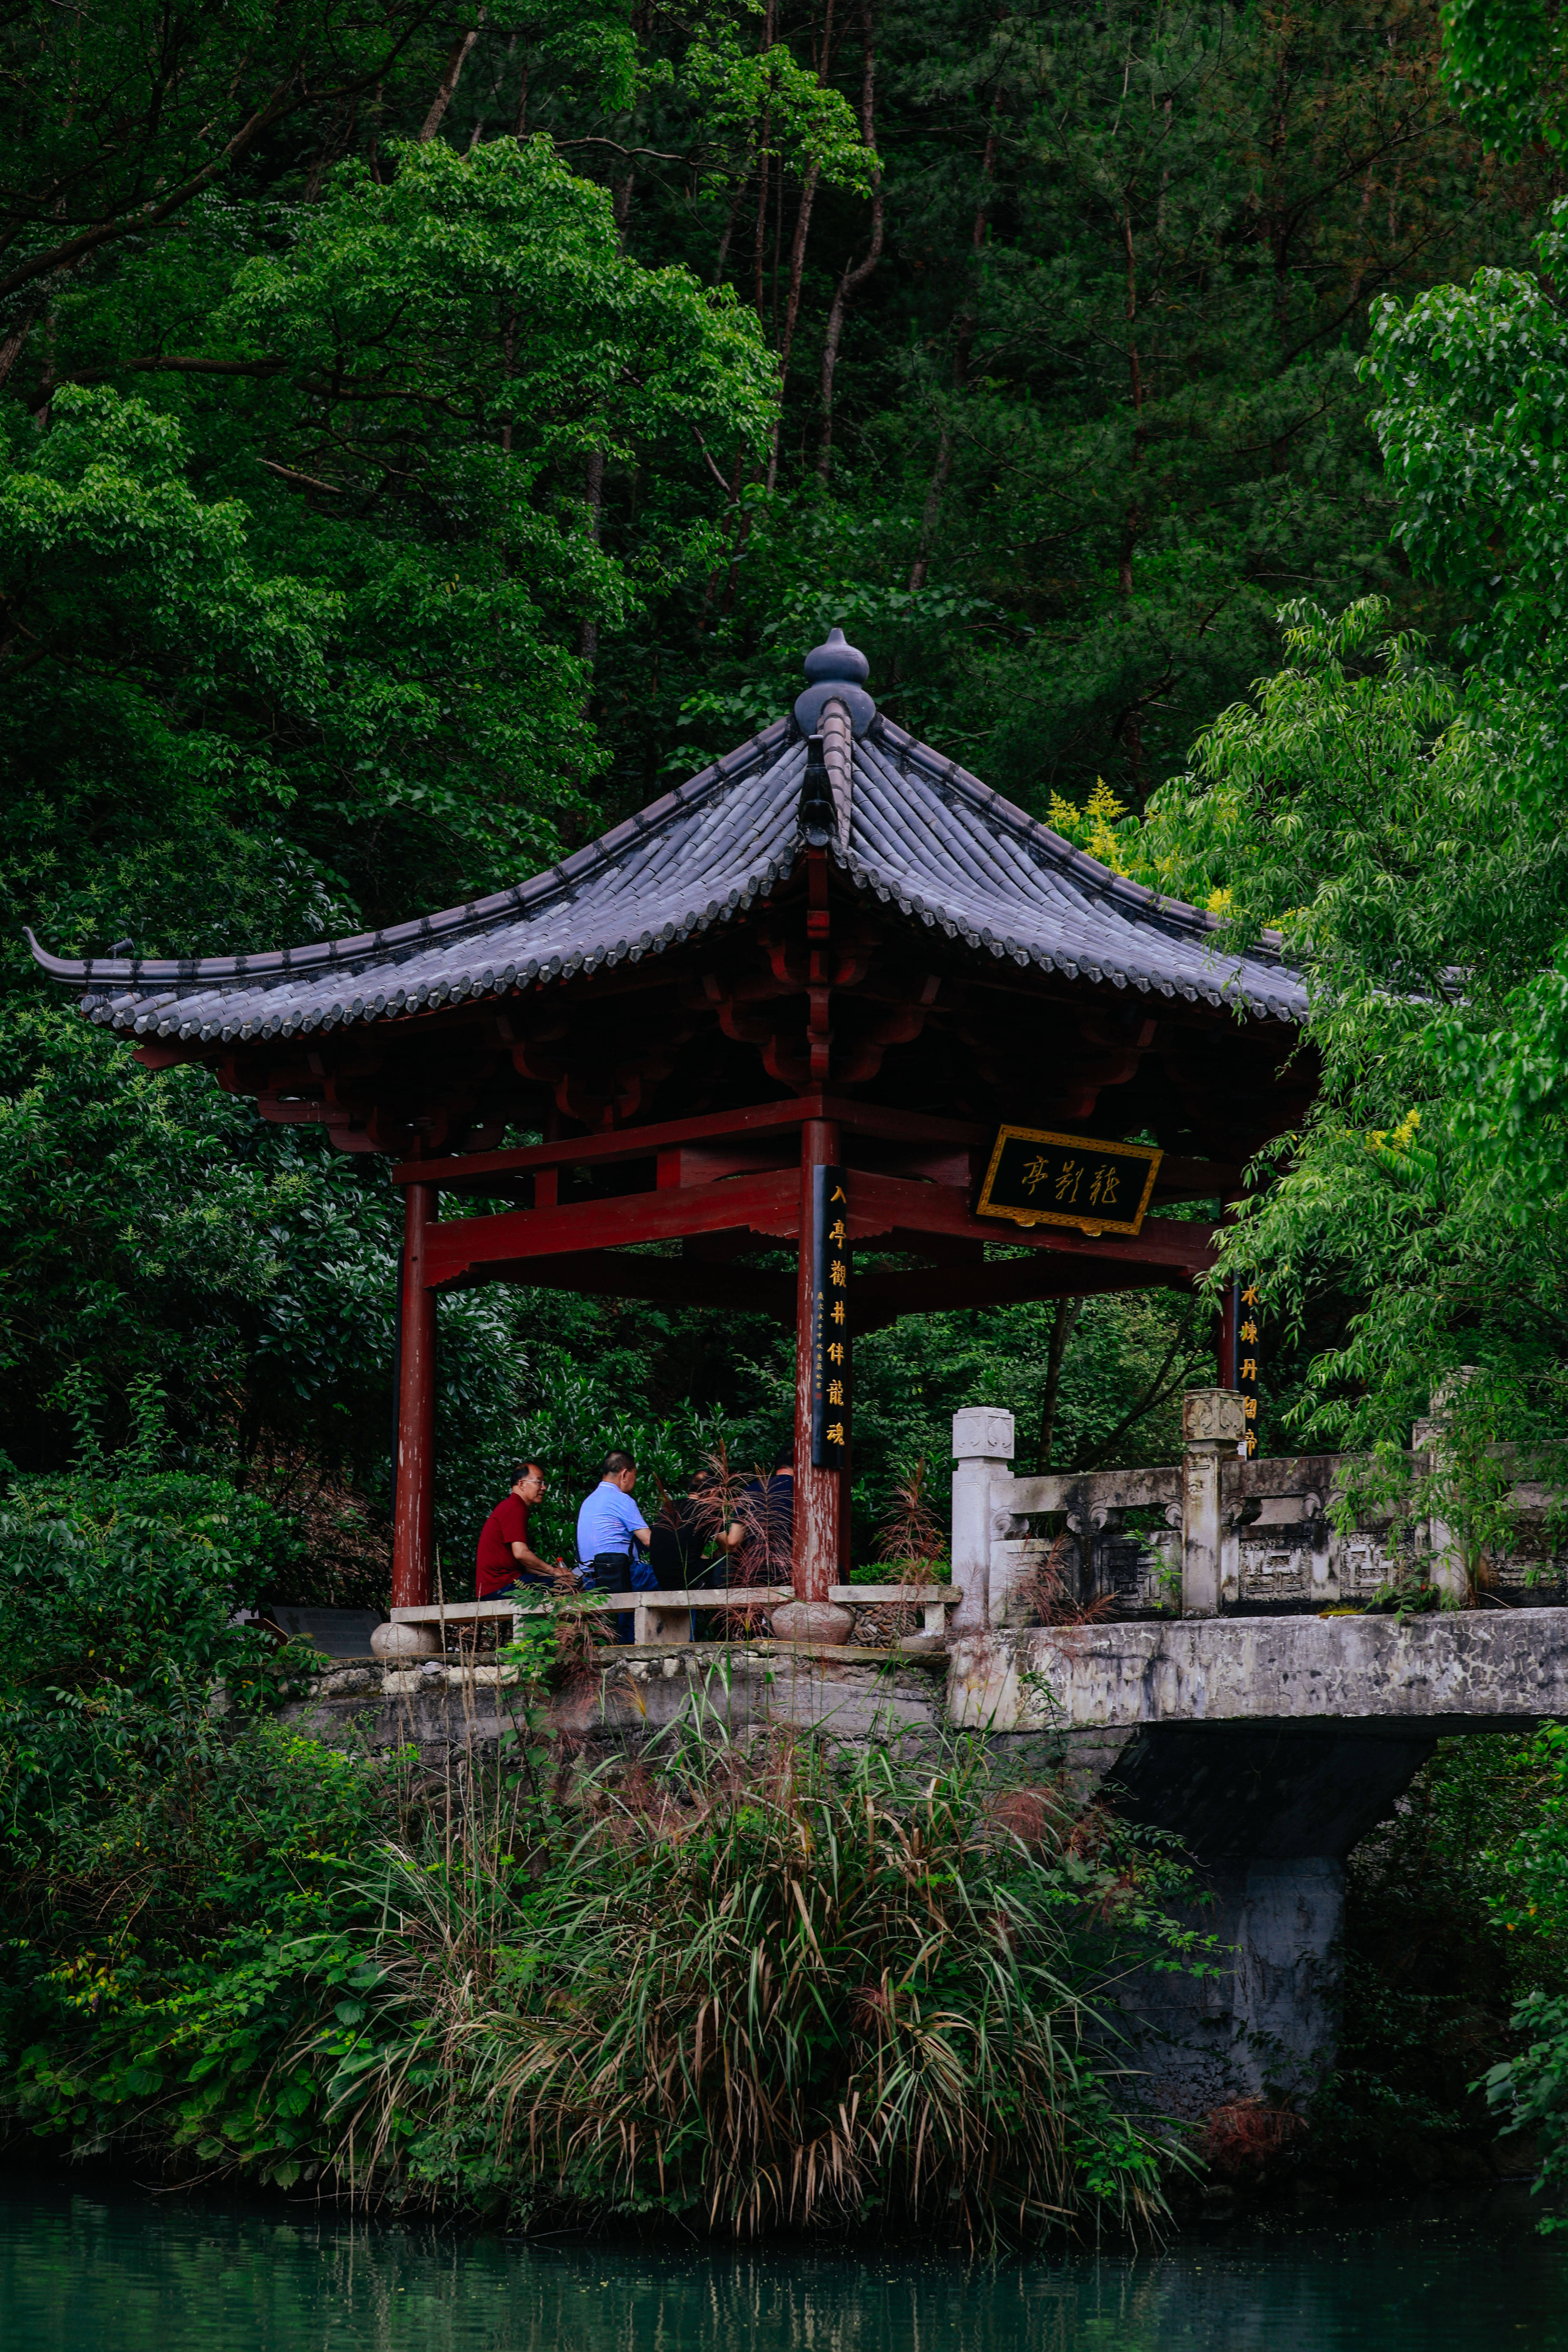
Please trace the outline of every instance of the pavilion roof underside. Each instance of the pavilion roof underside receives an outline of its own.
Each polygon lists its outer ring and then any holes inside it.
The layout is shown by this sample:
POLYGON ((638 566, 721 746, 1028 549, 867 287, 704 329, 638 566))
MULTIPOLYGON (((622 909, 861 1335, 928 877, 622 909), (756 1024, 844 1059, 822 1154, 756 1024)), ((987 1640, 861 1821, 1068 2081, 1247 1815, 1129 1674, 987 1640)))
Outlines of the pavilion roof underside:
MULTIPOLYGON (((804 848, 799 810, 807 745, 790 719, 781 719, 726 758, 544 873, 486 899, 373 934, 268 954, 182 961, 59 959, 33 948, 49 975, 83 990, 88 1016, 122 1034, 212 1043, 319 1034, 637 961, 736 918, 789 876, 804 848)), ((1041 971, 1295 1022, 1306 1012, 1305 989, 1270 939, 1241 956, 1222 950, 1216 919, 1119 877, 879 715, 853 747, 850 791, 829 856, 859 888, 978 953, 1041 971)))

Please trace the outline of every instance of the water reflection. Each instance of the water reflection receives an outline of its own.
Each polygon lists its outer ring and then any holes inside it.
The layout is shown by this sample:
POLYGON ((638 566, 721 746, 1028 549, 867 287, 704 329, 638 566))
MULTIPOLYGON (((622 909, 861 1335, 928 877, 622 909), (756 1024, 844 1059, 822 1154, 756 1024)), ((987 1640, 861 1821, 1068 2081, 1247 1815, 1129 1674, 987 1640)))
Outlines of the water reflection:
POLYGON ((0 2177, 0 2340, 5 2352, 1454 2352, 1568 2350, 1568 2255, 1531 2234, 1530 2215, 1508 2197, 1384 2219, 1381 2227, 1276 2221, 1141 2258, 1076 2256, 982 2271, 939 2260, 713 2254, 689 2242, 665 2250, 450 2237, 419 2227, 363 2226, 313 2212, 200 2206, 120 2190, 26 2189, 0 2177))

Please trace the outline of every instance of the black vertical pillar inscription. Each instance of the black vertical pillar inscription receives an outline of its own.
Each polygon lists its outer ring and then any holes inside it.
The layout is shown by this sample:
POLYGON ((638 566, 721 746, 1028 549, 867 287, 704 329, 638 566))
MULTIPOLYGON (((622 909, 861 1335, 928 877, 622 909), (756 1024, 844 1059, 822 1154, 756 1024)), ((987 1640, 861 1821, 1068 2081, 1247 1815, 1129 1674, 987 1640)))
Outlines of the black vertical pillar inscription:
POLYGON ((1257 1453, 1259 1400, 1260 1346, 1258 1297, 1255 1284, 1239 1284, 1235 1317, 1237 1365, 1235 1384, 1242 1395, 1246 1433, 1246 1453, 1249 1458, 1257 1453))
POLYGON ((850 1260, 847 1223, 847 1198, 844 1168, 831 1164, 814 1169, 811 1224, 812 1318, 811 1460, 814 1467, 841 1468, 848 1456, 850 1424, 850 1344, 848 1304, 850 1260))

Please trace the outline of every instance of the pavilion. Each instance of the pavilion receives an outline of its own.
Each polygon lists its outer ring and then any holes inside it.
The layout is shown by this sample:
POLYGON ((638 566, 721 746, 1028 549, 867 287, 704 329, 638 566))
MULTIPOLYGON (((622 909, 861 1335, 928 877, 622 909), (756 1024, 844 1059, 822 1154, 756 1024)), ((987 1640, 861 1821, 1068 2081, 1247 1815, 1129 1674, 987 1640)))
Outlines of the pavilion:
POLYGON ((1146 1212, 1236 1192, 1248 1156, 1302 1116, 1317 1071, 1298 1033, 1306 994, 1272 934, 1241 955, 1224 950, 1217 918, 1159 897, 1074 847, 877 711, 864 659, 837 630, 805 662, 808 684, 789 715, 553 867, 492 896, 373 933, 266 953, 182 960, 35 957, 151 1067, 197 1060, 270 1121, 321 1124, 340 1150, 387 1153, 405 1192, 394 1603, 426 1602, 431 1568, 436 1302, 440 1290, 496 1279, 625 1297, 763 1310, 797 1330, 795 1592, 815 1601, 846 1576, 854 1339, 905 1313, 1190 1283, 1215 1263, 1210 1224, 1146 1212))

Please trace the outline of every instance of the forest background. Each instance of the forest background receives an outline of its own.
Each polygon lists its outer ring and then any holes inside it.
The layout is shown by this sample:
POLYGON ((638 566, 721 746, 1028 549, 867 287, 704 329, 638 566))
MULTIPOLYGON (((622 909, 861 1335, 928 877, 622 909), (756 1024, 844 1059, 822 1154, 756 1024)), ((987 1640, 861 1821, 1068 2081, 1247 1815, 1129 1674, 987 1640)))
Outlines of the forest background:
MULTIPOLYGON (((664 8, 577 0, 512 13, 377 0, 153 6, 102 0, 77 13, 26 5, 0 31, 9 129, 0 179, 0 1446, 28 1473, 125 1441, 137 1380, 164 1395, 172 1459, 222 1470, 301 1516, 300 1595, 377 1598, 388 1484, 395 1202, 383 1169, 260 1123, 197 1073, 144 1074, 39 983, 21 925, 59 948, 201 953, 336 934, 449 904, 544 865, 785 707, 805 650, 837 619, 868 652, 881 707, 1084 844, 1247 913, 1284 914, 1301 878, 1262 835, 1183 811, 1193 744, 1281 660, 1280 607, 1359 608, 1452 656, 1464 600, 1401 546, 1363 361, 1378 304, 1529 261, 1562 173, 1550 142, 1474 127, 1443 79, 1441 26, 1430 5, 962 9, 927 0, 664 8)), ((767 1326, 501 1290, 443 1305, 439 1535, 457 1576, 518 1437, 555 1454, 631 1431, 667 1469, 722 1433, 748 1461, 785 1433, 790 1369, 767 1326)), ((1212 1377, 1213 1307, 1163 1296, 903 1322, 859 1351, 861 1539, 921 1454, 941 1492, 951 1411, 983 1397, 1017 1411, 1023 1456, 1068 1465, 1171 1456, 1181 1386, 1212 1377)), ((1279 1292, 1264 1442, 1283 1444, 1326 1350, 1338 1368, 1378 1272, 1335 1263, 1331 1244, 1279 1292)))
MULTIPOLYGON (((84 2133, 159 2089, 169 2017, 197 1979, 247 2004, 225 1935, 264 1948, 322 1860, 343 1759, 212 1731, 211 1678, 249 1673, 226 1619, 234 1598, 384 1601, 397 1206, 383 1168, 258 1118, 195 1070, 145 1073, 37 978, 21 926, 64 951, 259 948, 409 917, 532 872, 787 707, 802 655, 837 620, 868 654, 881 707, 1108 862, 1252 928, 1278 922, 1309 977, 1320 1104, 1254 1174, 1230 1251, 1265 1297, 1265 1449, 1328 1443, 1389 1462, 1435 1389, 1449 1396, 1457 1493, 1443 1501, 1478 1572, 1507 1528, 1495 1441, 1541 1450, 1568 1434, 1568 860, 1564 844, 1563 40, 1532 0, 1088 5, 549 0, 521 13, 386 0, 20 0, 0 24, 0 1447, 5 1454, 0 1781, 16 1885, 30 1889, 4 2063, 52 2129, 84 2133), (255 1802, 279 1866, 264 1902, 253 1885, 255 1802)), ((1492 2128, 1468 2086, 1488 2065, 1562 2166, 1568 1767, 1552 1738, 1453 1741, 1352 1863, 1341 2059, 1317 2105, 1320 2144, 1381 2181, 1410 2137, 1477 2158, 1492 2128)), ((670 1477, 720 1437, 747 1464, 786 1434, 791 1369, 769 1327, 498 1288, 442 1303, 438 1533, 452 1591, 520 1446, 551 1461, 566 1516, 600 1442, 626 1441, 670 1477)), ((1062 1466, 1174 1457, 1180 1389, 1213 1378, 1214 1302, 1160 1296, 906 1320, 858 1349, 857 1538, 861 1553, 918 1460, 941 1496, 953 1408, 989 1399, 1018 1413, 1021 1459, 1062 1466)), ((234 2095, 255 2122, 257 2050, 235 2029, 234 2095)))

